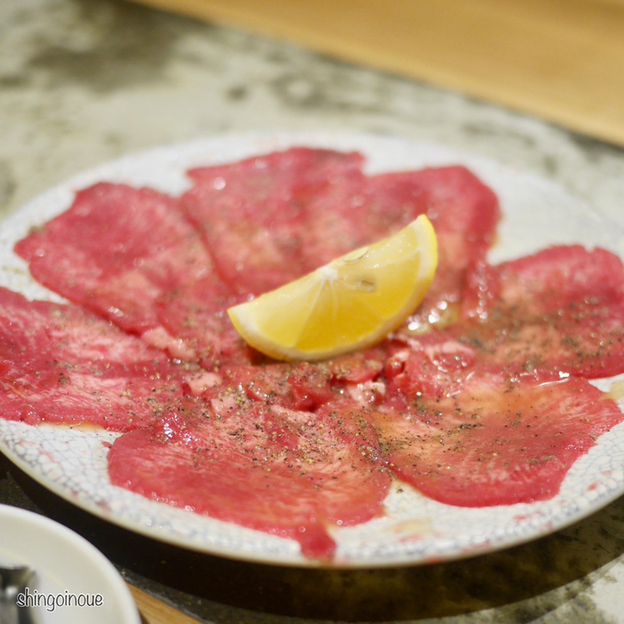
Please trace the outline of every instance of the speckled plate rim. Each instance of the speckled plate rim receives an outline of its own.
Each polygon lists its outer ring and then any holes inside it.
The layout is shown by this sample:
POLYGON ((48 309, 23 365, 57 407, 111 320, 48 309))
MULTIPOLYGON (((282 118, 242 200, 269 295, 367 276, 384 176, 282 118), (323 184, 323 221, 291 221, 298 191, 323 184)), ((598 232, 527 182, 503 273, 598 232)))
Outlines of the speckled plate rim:
MULTIPOLYGON (((498 193, 504 215, 490 259, 494 262, 517 257, 552 244, 582 243, 590 247, 600 245, 624 257, 623 225, 610 222, 598 212, 543 178, 438 145, 364 134, 272 133, 266 134, 225 135, 156 149, 125 157, 80 174, 35 198, 3 223, 0 233, 0 284, 33 298, 63 300, 31 280, 26 264, 12 252, 13 244, 34 227, 69 207, 75 191, 102 180, 150 186, 176 195, 189 186, 184 173, 190 167, 234 160, 295 145, 362 151, 372 172, 455 164, 466 164, 498 193)), ((624 428, 622 424, 600 438, 597 445, 571 468, 557 497, 540 503, 474 509, 458 508, 439 504, 398 483, 386 499, 386 515, 356 527, 332 530, 338 546, 332 568, 356 568, 422 564, 464 558, 523 543, 551 533, 588 516, 624 494, 624 428)), ((31 477, 68 501, 102 518, 137 533, 178 546, 230 558, 272 564, 315 567, 321 564, 303 557, 294 541, 233 525, 144 498, 111 485, 106 472, 106 451, 115 434, 54 426, 33 427, 0 419, 0 450, 31 477)), ((607 391, 614 380, 599 380, 596 385, 607 391)))

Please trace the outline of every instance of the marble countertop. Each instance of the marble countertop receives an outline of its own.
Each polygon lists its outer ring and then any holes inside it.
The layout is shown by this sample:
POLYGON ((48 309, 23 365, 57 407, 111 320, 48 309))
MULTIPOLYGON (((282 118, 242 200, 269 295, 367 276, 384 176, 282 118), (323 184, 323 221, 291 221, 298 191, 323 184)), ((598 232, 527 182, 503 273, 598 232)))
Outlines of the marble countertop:
MULTIPOLYGON (((85 169, 148 148, 226 133, 284 130, 363 132, 438 143, 546 177, 617 223, 624 225, 624 150, 488 104, 404 78, 340 62, 252 34, 171 15, 117 0, 6 0, 0 4, 0 215, 6 216, 49 187, 85 169)), ((447 624, 514 623, 624 623, 624 500, 618 500, 587 519, 539 541, 474 559, 425 567, 350 571, 301 570, 224 560, 150 542, 93 518, 50 494, 0 456, 0 501, 41 511, 87 536, 115 563, 129 581, 172 602, 205 622, 282 623, 306 620, 443 622, 447 624)))

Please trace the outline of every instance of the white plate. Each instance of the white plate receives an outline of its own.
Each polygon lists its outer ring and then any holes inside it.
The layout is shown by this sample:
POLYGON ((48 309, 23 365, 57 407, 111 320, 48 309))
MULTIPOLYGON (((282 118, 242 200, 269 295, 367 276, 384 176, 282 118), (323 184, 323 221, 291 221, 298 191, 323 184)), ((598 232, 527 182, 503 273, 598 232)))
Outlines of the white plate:
POLYGON ((35 570, 36 576, 23 593, 24 599, 30 603, 41 624, 111 624, 140 624, 140 617, 129 589, 113 565, 89 542, 66 527, 40 515, 5 505, 0 505, 0 567, 29 566, 35 570))
MULTIPOLYGON (((608 223, 595 212, 544 179, 435 145, 414 143, 366 135, 285 135, 229 136, 168 147, 122 159, 76 177, 36 199, 3 224, 0 236, 1 284, 32 297, 59 299, 31 280, 26 265, 12 253, 12 246, 32 228, 69 207, 74 191, 101 180, 147 185, 176 195, 189 186, 184 174, 189 167, 233 160, 294 145, 302 145, 361 151, 367 156, 369 172, 448 164, 465 164, 498 192, 504 214, 496 246, 489 257, 495 262, 525 254, 552 244, 580 242, 589 246, 600 245, 624 257, 623 224, 608 223)), ((386 516, 356 527, 339 529, 333 533, 338 545, 335 567, 371 567, 450 560, 499 549, 540 537, 585 517, 624 493, 624 425, 601 437, 598 444, 572 467, 557 497, 545 502, 478 509, 455 508, 426 499, 406 486, 392 491, 386 500, 386 516)), ((103 443, 114 439, 114 434, 71 430, 52 426, 34 427, 0 420, 0 449, 28 474, 54 492, 102 518, 153 538, 204 552, 253 561, 304 566, 319 565, 302 557, 297 543, 167 506, 110 485, 106 469, 106 448, 103 443)), ((596 385, 609 389, 609 379, 596 385)))

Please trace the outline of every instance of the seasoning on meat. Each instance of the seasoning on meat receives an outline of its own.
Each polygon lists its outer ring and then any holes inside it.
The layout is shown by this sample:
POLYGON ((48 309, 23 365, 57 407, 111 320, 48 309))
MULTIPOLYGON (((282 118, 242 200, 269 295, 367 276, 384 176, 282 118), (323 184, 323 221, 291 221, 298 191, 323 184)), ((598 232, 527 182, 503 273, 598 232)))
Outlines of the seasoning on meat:
POLYGON ((462 166, 365 176, 361 155, 297 148, 286 151, 191 171, 192 187, 179 201, 153 191, 103 183, 79 192, 72 207, 16 245, 37 280, 117 324, 128 334, 76 307, 27 300, 8 291, 0 291, 0 405, 3 417, 29 422, 87 422, 123 432, 109 452, 109 472, 114 483, 160 501, 298 541, 305 556, 328 559, 336 552, 332 531, 381 515, 391 476, 446 504, 477 507, 543 500, 555 496, 571 465, 624 417, 618 405, 586 380, 624 373, 624 271, 620 259, 603 249, 587 250, 577 245, 556 247, 497 266, 488 265, 486 253, 494 238, 500 211, 495 194, 462 166), (237 335, 225 313, 227 307, 295 278, 352 249, 391 234, 423 213, 433 222, 439 242, 440 264, 427 297, 406 324, 375 347, 319 363, 280 364, 254 352, 237 335), (173 361, 130 334, 134 334, 174 356, 173 361))
POLYGON ((473 507, 533 502, 551 498, 556 494, 571 465, 594 445, 597 438, 624 420, 624 416, 615 402, 585 380, 572 377, 557 381, 543 382, 534 378, 510 379, 502 372, 476 366, 464 373, 464 379, 447 384, 442 392, 407 392, 389 405, 382 405, 374 414, 388 465, 397 477, 429 497, 446 504, 473 507))
POLYGON ((195 403, 185 413, 172 412, 151 426, 122 436, 115 441, 109 453, 109 471, 111 482, 156 500, 299 542, 305 556, 327 560, 335 554, 336 545, 330 530, 362 523, 381 514, 390 483, 390 475, 381 464, 377 436, 354 404, 341 400, 325 404, 314 412, 283 407, 279 401, 250 400, 238 385, 224 385, 200 414, 195 403))
POLYGON ((453 333, 478 351, 480 358, 504 367, 511 374, 548 374, 557 379, 563 376, 574 375, 589 378, 610 377, 622 371, 624 358, 624 266, 618 257, 604 249, 587 250, 580 245, 555 247, 494 267, 484 265, 472 274, 472 284, 464 299, 463 321, 454 328, 453 333))
POLYGON ((123 332, 108 322, 77 306, 26 300, 23 296, 0 288, 0 412, 5 419, 22 421, 29 424, 52 423, 95 425, 111 431, 128 431, 148 424, 158 419, 185 393, 189 378, 200 373, 187 370, 172 363, 162 351, 151 348, 137 338, 123 332))
POLYGON ((158 299, 171 291, 210 275, 213 271, 212 262, 195 231, 181 214, 176 200, 148 188, 136 189, 126 185, 100 183, 78 192, 72 206, 65 212, 34 231, 15 246, 16 253, 28 261, 31 272, 39 282, 74 302, 83 305, 113 322, 125 331, 144 336, 146 340, 168 350, 173 357, 192 360, 196 356, 188 346, 167 332, 159 321, 156 306, 158 299))

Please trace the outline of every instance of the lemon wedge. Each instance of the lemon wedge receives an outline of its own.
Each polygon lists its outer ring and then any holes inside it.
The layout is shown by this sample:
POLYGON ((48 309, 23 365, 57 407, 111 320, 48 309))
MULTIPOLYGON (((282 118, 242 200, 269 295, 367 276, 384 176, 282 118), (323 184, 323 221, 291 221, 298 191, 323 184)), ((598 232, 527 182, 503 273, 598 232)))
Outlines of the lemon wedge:
POLYGON ((436 234, 428 218, 423 215, 392 236, 356 250, 325 265, 305 276, 247 302, 230 308, 228 313, 236 329, 249 344, 266 355, 282 360, 318 360, 336 356, 360 348, 374 344, 401 325, 423 299, 432 281, 438 262, 436 234))

